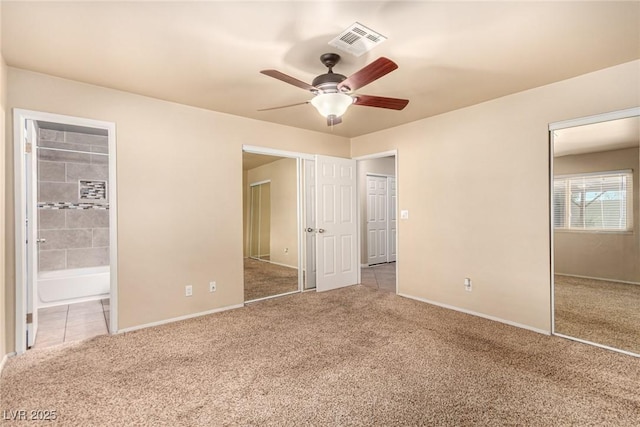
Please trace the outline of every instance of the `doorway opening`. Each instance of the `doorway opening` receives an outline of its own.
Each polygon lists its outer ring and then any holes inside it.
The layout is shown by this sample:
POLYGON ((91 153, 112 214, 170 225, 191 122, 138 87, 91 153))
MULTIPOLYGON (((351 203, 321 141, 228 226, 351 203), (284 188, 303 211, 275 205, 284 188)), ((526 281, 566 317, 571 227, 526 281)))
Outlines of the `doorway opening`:
POLYGON ((253 302, 299 292, 301 288, 301 279, 299 261, 299 176, 300 160, 296 158, 269 152, 268 153, 244 148, 243 154, 244 270, 244 302, 253 302))
POLYGON ((640 318, 637 308, 640 304, 640 267, 637 261, 640 254, 640 240, 637 235, 640 224, 639 166, 640 158, 640 107, 550 124, 550 204, 552 333, 565 338, 640 357, 640 342, 637 331, 640 327, 640 318))
POLYGON ((116 301, 117 279, 116 270, 117 250, 116 243, 115 124, 105 122, 23 110, 14 110, 16 237, 16 349, 19 354, 33 347, 40 348, 88 338, 117 331, 116 301))
MULTIPOLYGON (((356 160, 298 153, 253 146, 243 146, 244 254, 245 268, 244 272, 245 302, 253 302, 309 290, 326 291, 356 284, 359 278, 356 160), (297 288, 291 288, 266 290, 274 280, 265 279, 260 287, 263 295, 249 295, 250 289, 258 287, 251 283, 253 272, 248 267, 252 265, 264 268, 267 264, 297 270, 297 288), (250 257, 252 230, 267 227, 256 223, 266 216, 270 217, 268 257, 250 257), (252 198, 257 200, 264 192, 262 188, 258 191, 251 189, 269 181, 270 212, 261 214, 251 212, 252 198), (295 170, 286 164, 295 164, 295 170)), ((267 274, 261 273, 257 277, 262 278, 267 274)))
POLYGON ((397 214, 397 162, 396 151, 357 158, 359 204, 360 218, 360 238, 361 284, 388 292, 397 292, 397 214))

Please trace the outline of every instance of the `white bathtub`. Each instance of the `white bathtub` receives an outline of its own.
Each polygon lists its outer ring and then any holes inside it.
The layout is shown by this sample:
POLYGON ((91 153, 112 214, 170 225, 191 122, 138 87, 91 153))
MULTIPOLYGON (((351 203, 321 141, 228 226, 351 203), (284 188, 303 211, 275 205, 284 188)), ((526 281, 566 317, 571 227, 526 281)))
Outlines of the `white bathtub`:
POLYGON ((94 267, 40 272, 38 276, 37 291, 38 289, 38 307, 47 307, 106 298, 108 298, 110 293, 110 266, 94 267))

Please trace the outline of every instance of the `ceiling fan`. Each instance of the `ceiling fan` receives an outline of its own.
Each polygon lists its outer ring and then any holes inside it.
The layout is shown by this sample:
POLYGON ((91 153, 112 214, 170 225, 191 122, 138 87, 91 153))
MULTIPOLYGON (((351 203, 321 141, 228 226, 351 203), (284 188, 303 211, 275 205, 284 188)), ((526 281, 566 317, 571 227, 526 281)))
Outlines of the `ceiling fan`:
POLYGON ((398 68, 397 64, 385 57, 381 57, 348 77, 333 72, 333 68, 340 60, 340 55, 333 53, 326 53, 320 56, 320 61, 328 68, 328 72, 318 76, 309 84, 276 70, 262 70, 261 73, 306 90, 310 91, 314 96, 311 100, 283 106, 262 109, 257 111, 264 111, 290 107, 310 103, 325 117, 329 126, 333 126, 342 122, 342 116, 351 104, 356 105, 401 110, 408 104, 410 100, 376 96, 353 94, 352 92, 380 78, 398 68))

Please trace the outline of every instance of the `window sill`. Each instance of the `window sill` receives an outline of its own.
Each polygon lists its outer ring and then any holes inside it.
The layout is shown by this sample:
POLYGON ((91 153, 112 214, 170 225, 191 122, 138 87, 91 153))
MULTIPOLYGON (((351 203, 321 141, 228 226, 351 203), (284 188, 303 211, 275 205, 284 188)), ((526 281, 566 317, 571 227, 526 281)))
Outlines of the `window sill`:
POLYGON ((573 234, 575 233, 580 234, 611 234, 630 235, 634 235, 634 230, 588 230, 566 229, 554 229, 554 232, 573 234))

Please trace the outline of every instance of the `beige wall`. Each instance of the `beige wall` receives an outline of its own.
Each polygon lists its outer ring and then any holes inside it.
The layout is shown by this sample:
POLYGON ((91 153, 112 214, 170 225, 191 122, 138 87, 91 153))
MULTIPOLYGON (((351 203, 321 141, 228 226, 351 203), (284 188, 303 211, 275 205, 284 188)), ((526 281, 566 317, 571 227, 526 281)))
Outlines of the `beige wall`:
MULTIPOLYGON (((8 323, 6 317, 7 312, 5 309, 6 302, 5 297, 5 247, 6 243, 5 222, 5 157, 6 147, 5 133, 6 103, 7 81, 6 76, 7 68, 3 57, 0 42, 0 236, 0 337, 0 361, 14 345, 7 345, 7 335, 8 323)), ((0 1, 0 23, 1 21, 1 10, 2 6, 0 1)))
MULTIPOLYGON (((297 182, 296 159, 286 158, 249 170, 247 174, 247 187, 253 183, 270 180, 271 211, 270 244, 270 253, 272 262, 297 268, 298 257, 297 208, 297 182), (289 250, 285 254, 285 249, 289 250)), ((245 233, 245 238, 249 237, 245 233)), ((244 208, 249 209, 248 205, 244 208)))
MULTIPOLYGON (((640 61, 633 62, 350 140, 352 157, 398 149, 399 208, 410 211, 410 219, 399 222, 399 292, 543 330, 550 331, 550 272, 548 123, 640 105, 640 61), (472 277, 474 290, 470 293, 463 290, 463 277, 472 277)), ((13 107, 112 121, 117 124, 119 273, 119 324, 123 328, 242 303, 242 144, 349 157, 349 139, 227 115, 15 69, 8 68, 8 110, 13 107), (208 280, 218 280, 218 290, 214 295, 206 292, 208 280), (184 298, 184 285, 194 285, 194 297, 184 298)), ((14 339, 13 201, 12 162, 7 162, 6 286, 8 351, 12 351, 14 339)), ((6 153, 8 160, 14 156, 10 145, 6 153)))
POLYGON ((409 210, 409 220, 398 220, 399 293, 475 312, 545 331, 550 331, 550 266, 549 161, 548 123, 633 107, 640 105, 640 60, 621 65, 390 129, 352 139, 352 157, 398 149, 398 171, 399 209, 409 210), (464 292, 464 277, 473 279, 473 292, 464 292))
MULTIPOLYGON (((349 140, 341 137, 232 116, 21 70, 9 67, 8 72, 8 108, 21 108, 116 122, 117 131, 118 237, 118 319, 120 329, 243 303, 242 240, 242 144, 248 144, 293 151, 313 152, 343 157, 349 157, 349 140), (209 280, 216 280, 219 288, 215 294, 208 293, 209 280), (184 297, 184 286, 193 284, 193 297, 184 297)), ((9 352, 14 346, 13 189, 12 181, 8 183, 7 206, 7 315, 12 323, 7 325, 9 352)), ((7 175, 12 176, 12 164, 7 162, 7 175)), ((11 159, 14 153, 9 149, 6 155, 11 159)))
POLYGON ((367 234, 367 201, 366 176, 368 173, 395 176, 395 157, 378 158, 362 160, 358 161, 357 168, 359 194, 360 216, 361 255, 361 264, 368 264, 367 250, 368 246, 367 234))
POLYGON ((638 170, 640 155, 638 147, 628 149, 558 157, 554 158, 554 173, 558 175, 631 169, 634 171, 633 178, 633 233, 607 233, 564 231, 556 231, 554 235, 555 269, 556 273, 635 282, 640 282, 640 241, 638 237, 639 223, 639 183, 638 170))

